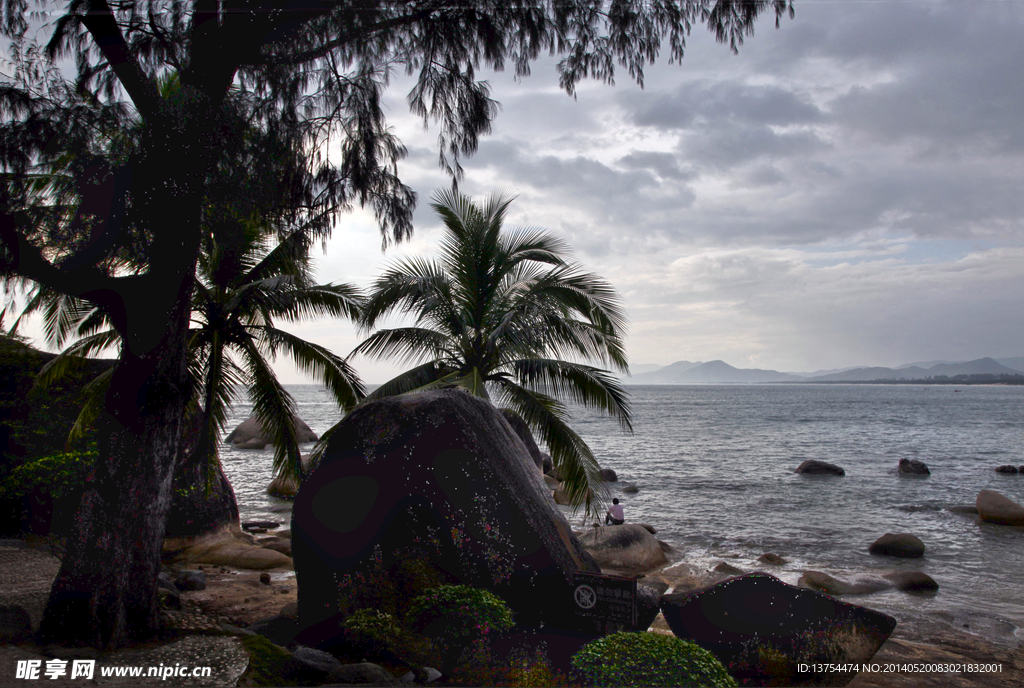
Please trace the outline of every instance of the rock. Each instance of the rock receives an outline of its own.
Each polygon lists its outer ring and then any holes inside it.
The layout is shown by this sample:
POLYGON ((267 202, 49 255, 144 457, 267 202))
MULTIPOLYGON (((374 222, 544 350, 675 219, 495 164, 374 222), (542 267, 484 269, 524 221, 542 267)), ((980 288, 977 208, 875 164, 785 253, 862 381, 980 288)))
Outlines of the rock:
POLYGON ((212 480, 207 484, 208 469, 206 456, 195 451, 198 443, 203 421, 203 412, 199 412, 186 417, 182 434, 183 444, 179 461, 172 482, 172 501, 165 528, 165 538, 196 537, 215 531, 238 521, 239 515, 236 498, 232 487, 218 461, 212 480))
POLYGON ((768 574, 753 573, 688 593, 675 593, 663 596, 661 609, 675 636, 695 642, 715 655, 740 685, 844 685, 854 678, 856 672, 829 672, 827 665, 822 672, 797 673, 798 665, 859 663, 869 661, 897 625, 894 618, 876 611, 843 602, 821 593, 789 585, 768 574))
POLYGON ((635 484, 629 483, 622 486, 622 493, 627 494, 634 494, 639 492, 639 488, 635 484))
POLYGON ((0 547, 12 548, 17 549, 21 549, 27 547, 26 543, 24 541, 15 539, 0 539, 0 547))
POLYGON ((187 539, 183 543, 164 540, 164 552, 175 552, 174 560, 178 562, 199 563, 257 570, 264 570, 274 568, 292 568, 291 558, 279 552, 256 546, 238 536, 244 535, 240 530, 235 533, 225 528, 209 535, 194 539, 187 539))
POLYGON ((995 472, 1002 474, 1008 474, 1017 475, 1019 472, 1018 468, 1012 465, 1003 465, 995 468, 995 472))
POLYGON ((604 468, 600 470, 600 475, 603 481, 608 482, 617 482, 618 478, 616 472, 612 469, 604 468))
POLYGON ((646 529, 649 533, 653 534, 657 534, 657 531, 652 525, 640 523, 641 524, 637 524, 646 529))
POLYGON ((163 587, 158 587, 157 593, 158 603, 161 608, 172 610, 181 610, 181 603, 180 594, 177 590, 173 591, 163 587))
POLYGON ((297 603, 293 602, 287 604, 283 606, 279 612, 279 616, 281 616, 293 619, 298 619, 298 610, 297 603))
POLYGON ((0 606, 0 644, 17 643, 29 638, 32 633, 31 617, 26 609, 19 605, 11 605, 5 604, 0 606))
MULTIPOLYGON (((401 685, 399 681, 382 667, 372 663, 364 662, 362 663, 342 665, 331 671, 327 678, 329 682, 339 684, 352 684, 374 686, 386 686, 401 685)), ((434 669, 438 676, 427 681, 436 680, 441 674, 434 669)))
POLYGON ((250 520, 241 523, 241 529, 245 531, 251 531, 255 529, 263 529, 264 531, 277 528, 281 522, 274 521, 250 520))
POLYGON ((288 662, 289 666, 285 673, 294 673, 311 678, 319 673, 325 680, 329 674, 343 666, 339 660, 332 655, 324 651, 300 645, 293 650, 288 662))
POLYGON ((557 479, 547 474, 543 474, 542 478, 545 484, 548 488, 552 490, 556 490, 560 488, 560 483, 557 479))
POLYGON ((612 525, 594 529, 580 538, 581 544, 605 572, 613 571, 620 575, 636 575, 650 571, 666 564, 667 560, 657 540, 647 529, 640 525, 627 523, 622 525, 612 525))
POLYGON ((485 588, 506 601, 523 627, 561 628, 587 634, 598 632, 594 621, 578 616, 571 583, 574 572, 600 570, 575 537, 560 510, 549 499, 539 471, 530 470, 522 443, 491 403, 451 387, 403 395, 361 404, 333 428, 320 466, 304 482, 293 506, 292 547, 299 590, 299 616, 304 644, 324 648, 343 641, 338 621, 353 610, 379 606, 387 595, 401 614, 427 578, 485 588))
POLYGON ((553 468, 553 463, 552 459, 550 455, 542 452, 541 454, 542 460, 542 471, 546 474, 550 474, 553 468))
POLYGON ((745 572, 740 569, 725 562, 719 562, 712 570, 716 572, 726 574, 730 576, 743 575, 745 572))
POLYGON ((977 506, 964 505, 966 506, 954 506, 949 508, 948 510, 953 513, 966 514, 972 514, 976 515, 979 513, 977 506))
POLYGON ((845 470, 841 467, 833 464, 818 460, 806 460, 799 465, 795 472, 799 474, 812 475, 824 475, 845 476, 845 470))
POLYGON ((822 572, 814 571, 804 571, 798 582, 798 586, 834 595, 857 594, 868 594, 891 588, 892 585, 880 580, 864 580, 851 583, 833 577, 822 572))
MULTIPOLYGON (((240 424, 226 437, 224 441, 232 444, 239 448, 249 448, 239 446, 253 441, 262 442, 264 446, 270 443, 270 439, 255 416, 251 416, 240 424)), ((297 439, 300 444, 315 442, 320 438, 296 415, 294 420, 297 439)))
POLYGON ((259 579, 260 583, 267 585, 271 585, 271 578, 269 573, 264 572, 260 574, 259 579))
POLYGON ((930 470, 924 462, 917 460, 904 458, 899 461, 898 468, 898 474, 902 476, 925 476, 930 475, 930 470))
POLYGON ((509 424, 515 433, 523 443, 534 465, 542 474, 546 472, 543 466, 543 456, 538 447, 529 427, 523 418, 517 413, 509 409, 501 409, 501 414, 509 424))
POLYGON ((981 519, 986 522, 1005 525, 1024 526, 1024 507, 993 490, 981 490, 976 499, 976 506, 981 519))
POLYGON ((660 595, 662 595, 667 592, 670 587, 669 583, 666 581, 658 579, 651 579, 645 578, 643 581, 643 585, 655 591, 660 595))
POLYGON ((923 557, 925 550, 925 544, 914 535, 907 533, 894 534, 886 533, 868 547, 871 554, 906 558, 914 558, 923 557))
POLYGON ((658 543, 661 548, 663 552, 667 554, 673 552, 673 547, 666 542, 662 540, 658 540, 658 543))
POLYGON ((206 589, 206 577, 204 571, 198 570, 182 569, 177 574, 174 583, 178 590, 183 591, 197 591, 206 589))
POLYGON ((757 561, 775 566, 781 566, 789 562, 782 557, 773 553, 765 553, 759 557, 757 561))
POLYGON ((283 647, 291 645, 294 641, 299 629, 299 625, 296 619, 278 615, 256 621, 249 626, 248 630, 264 636, 274 643, 283 647))
MULTIPOLYGON (((297 480, 289 474, 276 475, 271 481, 267 488, 267 494, 282 499, 291 500, 295 498, 299 488, 299 484, 297 480)), ((309 470, 311 465, 311 457, 307 454, 302 454, 301 459, 302 467, 304 472, 309 470)))
POLYGON ((269 443, 265 440, 259 438, 255 438, 233 444, 236 448, 246 450, 262 450, 266 448, 269 443))
POLYGON ((928 575, 921 572, 911 571, 896 571, 885 574, 884 578, 892 582, 895 588, 902 591, 934 591, 938 589, 938 583, 928 575))
POLYGON ((267 538, 259 540, 257 543, 260 547, 278 552, 286 556, 290 557, 292 548, 290 539, 274 537, 276 538, 267 538))

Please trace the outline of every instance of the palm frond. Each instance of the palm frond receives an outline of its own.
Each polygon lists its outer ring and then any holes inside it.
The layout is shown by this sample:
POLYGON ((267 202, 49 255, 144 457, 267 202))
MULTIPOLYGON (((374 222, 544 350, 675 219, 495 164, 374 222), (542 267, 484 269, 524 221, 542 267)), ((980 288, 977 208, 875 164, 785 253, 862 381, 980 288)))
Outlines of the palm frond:
POLYGON ((85 397, 85 401, 66 439, 66 448, 83 438, 88 431, 99 417, 103 409, 106 395, 114 372, 113 367, 102 372, 82 387, 85 397))
POLYGON ((359 353, 375 359, 386 358, 397 358, 403 363, 421 361, 425 358, 438 359, 450 354, 449 345, 449 338, 442 333, 425 328, 415 327, 378 330, 356 347, 352 353, 359 353))
POLYGON ((500 403, 519 414, 531 429, 546 445, 552 457, 553 466, 557 467, 562 486, 573 509, 585 508, 585 516, 596 515, 595 502, 600 503, 606 496, 607 490, 600 475, 600 468, 588 445, 568 425, 569 416, 563 404, 553 397, 523 387, 504 377, 493 381, 499 394, 500 403))
POLYGON ((260 335, 274 342, 273 348, 281 347, 292 359, 300 370, 306 373, 315 380, 322 383, 335 398, 341 408, 348 411, 366 396, 365 388, 358 375, 346 360, 334 354, 323 346, 309 342, 287 332, 273 328, 263 328, 260 335))
POLYGON ((295 427, 296 410, 294 401, 291 396, 280 383, 271 367, 267 363, 255 342, 247 340, 241 347, 246 371, 251 384, 249 392, 253 405, 253 414, 266 433, 275 449, 273 467, 274 475, 289 475, 300 481, 303 474, 300 454, 295 427))
POLYGON ((628 393, 620 381, 606 371, 590 366, 554 359, 542 359, 532 358, 510 362, 509 367, 520 384, 559 398, 566 398, 580 405, 599 409, 616 418, 624 431, 632 434, 631 415, 628 393))
POLYGON ((427 388, 434 384, 446 379, 455 373, 438 361, 431 361, 406 371, 385 383, 367 395, 364 401, 371 401, 407 393, 427 388))

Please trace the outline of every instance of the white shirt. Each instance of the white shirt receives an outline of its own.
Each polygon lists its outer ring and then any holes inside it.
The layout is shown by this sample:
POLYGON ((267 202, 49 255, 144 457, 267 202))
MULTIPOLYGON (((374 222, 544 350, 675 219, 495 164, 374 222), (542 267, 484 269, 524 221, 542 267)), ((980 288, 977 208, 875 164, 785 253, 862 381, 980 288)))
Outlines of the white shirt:
POLYGON ((612 517, 617 520, 624 520, 624 512, 623 508, 621 504, 613 504, 608 510, 612 517))

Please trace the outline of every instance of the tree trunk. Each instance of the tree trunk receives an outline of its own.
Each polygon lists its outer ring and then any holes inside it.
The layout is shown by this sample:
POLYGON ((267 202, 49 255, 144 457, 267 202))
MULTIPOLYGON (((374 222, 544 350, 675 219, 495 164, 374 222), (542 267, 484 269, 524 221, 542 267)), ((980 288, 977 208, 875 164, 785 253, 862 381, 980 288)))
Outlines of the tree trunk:
POLYGON ((156 584, 167 517, 171 503, 171 486, 179 450, 185 403, 187 399, 187 298, 183 307, 179 304, 158 346, 137 356, 126 344, 114 375, 101 424, 100 456, 81 503, 74 528, 42 622, 41 635, 46 642, 115 647, 149 638, 159 630, 156 584))

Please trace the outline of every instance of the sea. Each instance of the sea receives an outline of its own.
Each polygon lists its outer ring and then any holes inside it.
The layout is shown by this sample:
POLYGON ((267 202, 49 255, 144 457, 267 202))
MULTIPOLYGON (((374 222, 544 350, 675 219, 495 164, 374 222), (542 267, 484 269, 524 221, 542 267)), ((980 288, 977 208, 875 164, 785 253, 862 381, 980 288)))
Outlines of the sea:
MULTIPOLYGON (((894 570, 920 570, 939 582, 937 593, 886 591, 842 599, 893 614, 900 622, 940 622, 991 640, 1013 642, 1024 639, 1024 528, 983 524, 971 516, 950 512, 949 507, 973 505, 979 490, 991 489, 1024 504, 1024 476, 997 474, 994 469, 1003 464, 1024 465, 1024 387, 974 385, 767 384, 763 385, 661 385, 628 387, 633 416, 633 434, 622 433, 617 422, 591 409, 573 408, 573 426, 592 449, 602 467, 615 470, 620 482, 609 484, 608 498, 620 497, 628 521, 650 524, 673 549, 670 559, 705 571, 724 561, 744 571, 765 570, 794 585, 804 570, 821 571, 847 581, 873 578, 894 570), (924 558, 904 560, 868 554, 868 546, 884 533, 913 533, 926 544, 924 558), (845 477, 797 475, 793 470, 805 459, 818 459, 843 466, 845 477), (924 460, 932 474, 923 478, 899 477, 896 468, 901 458, 924 460), (788 560, 782 567, 759 565, 755 559, 770 551, 788 560), (639 487, 635 495, 621 492, 626 483, 639 487)), ((245 451, 222 445, 221 458, 236 495, 242 520, 276 520, 287 526, 291 504, 265 494, 271 475, 272 451, 245 451)), ((288 386, 302 418, 320 435, 341 417, 327 393, 315 385, 288 386)), ((238 402, 228 421, 226 432, 248 417, 252 406, 238 402)), ((574 527, 588 526, 582 515, 565 511, 574 527)))

